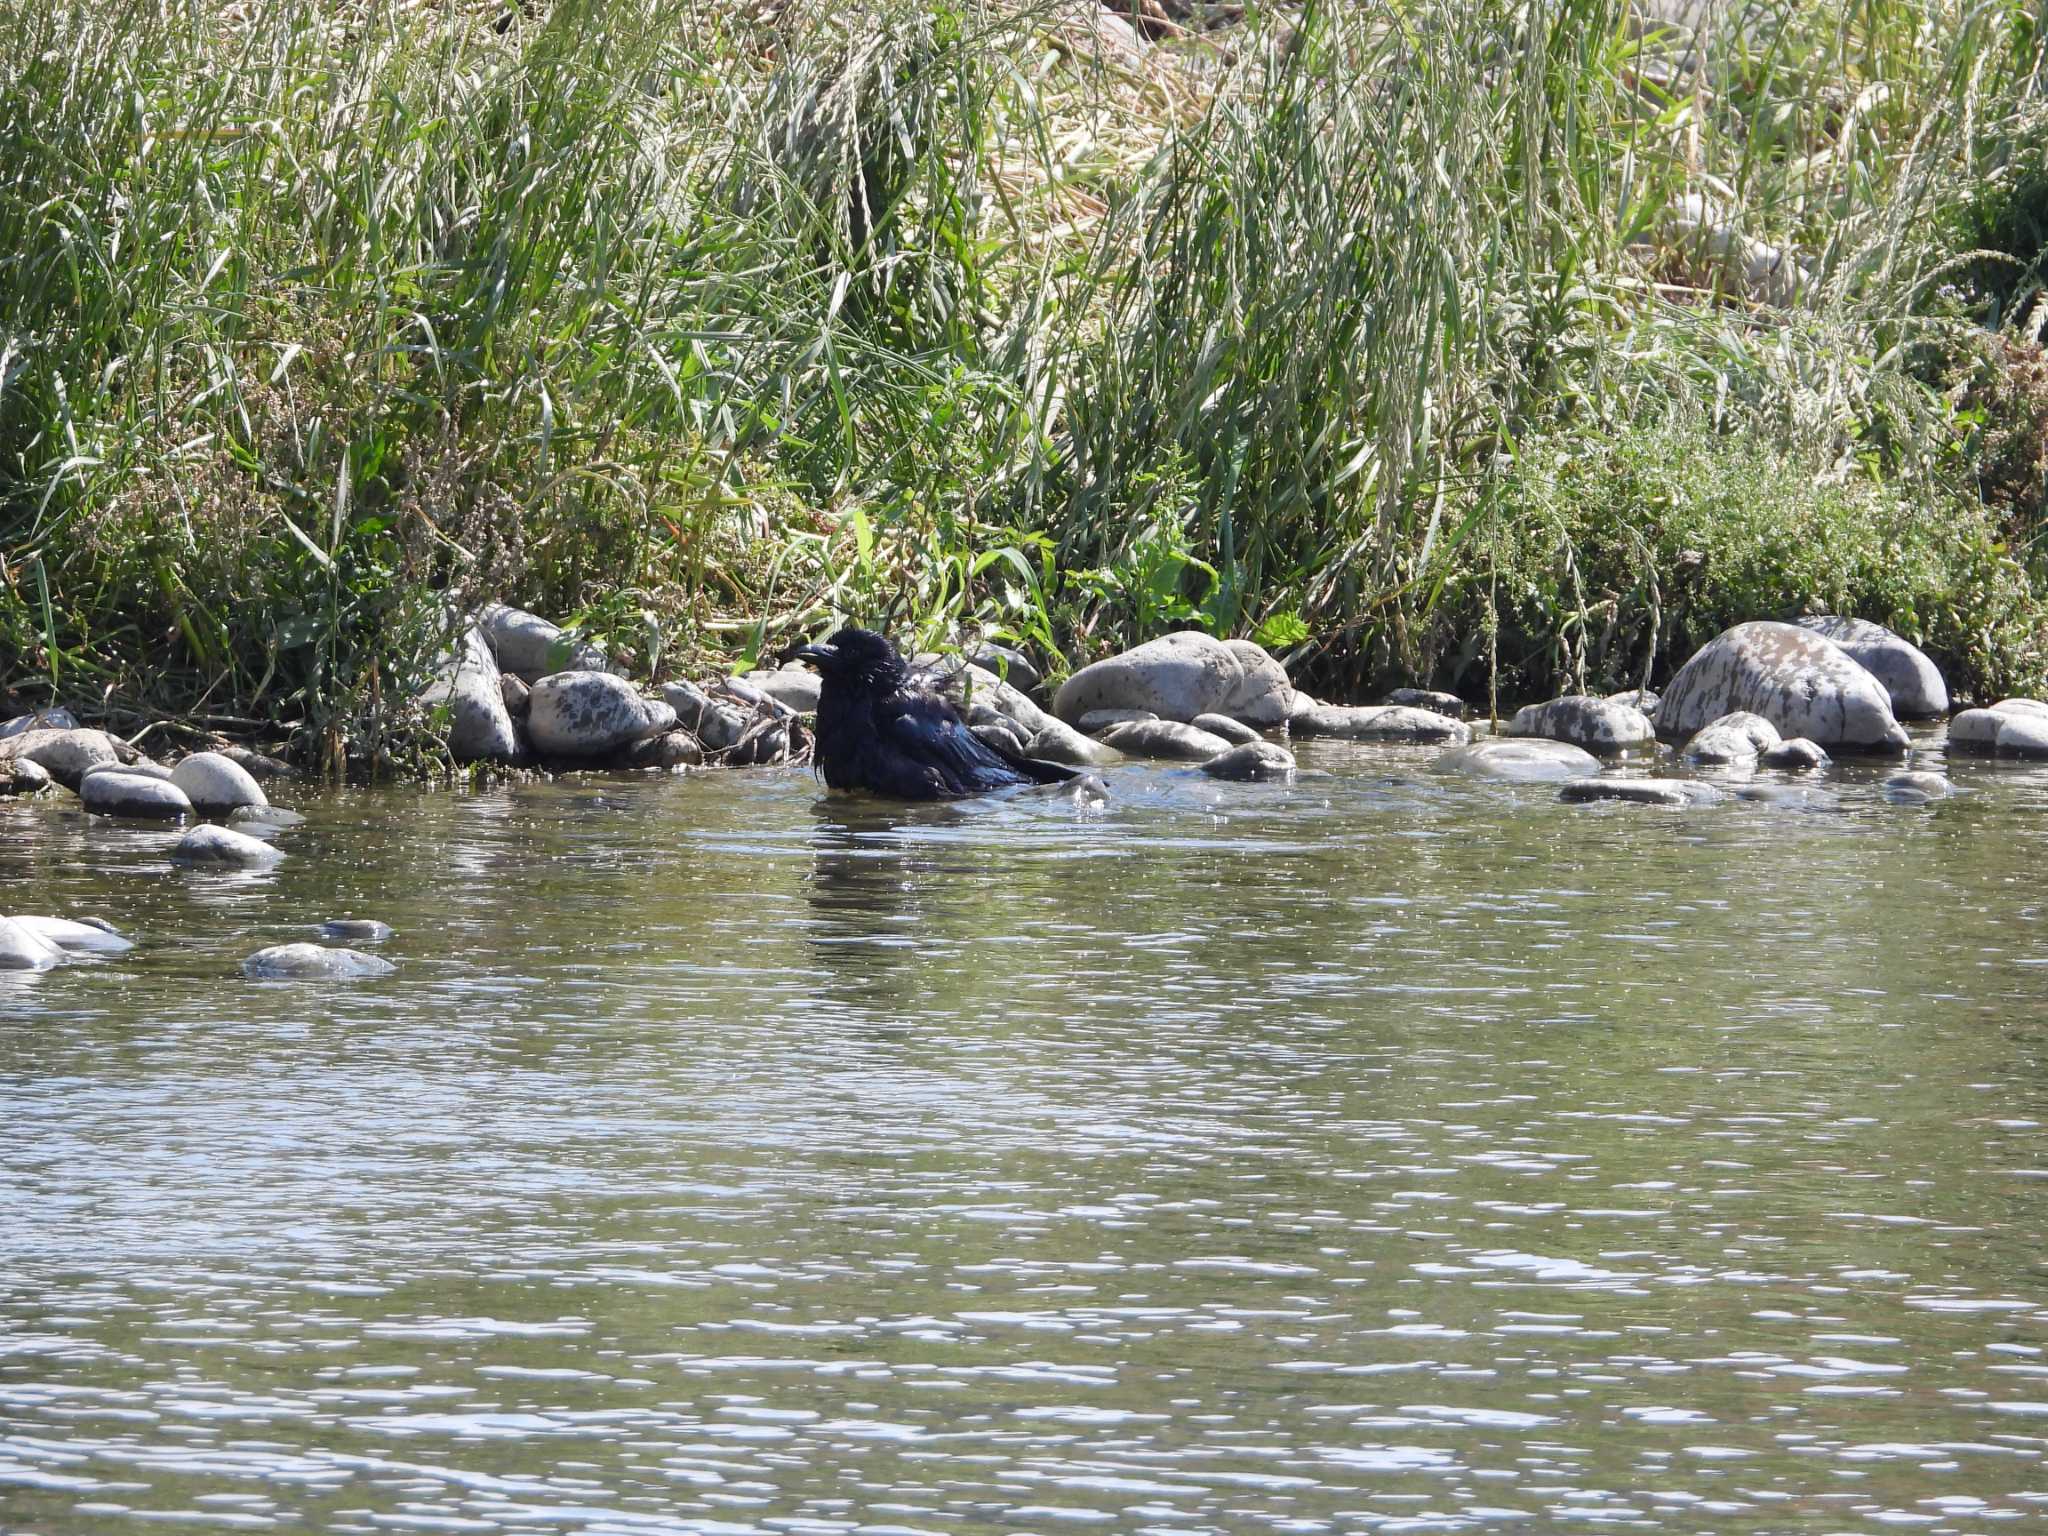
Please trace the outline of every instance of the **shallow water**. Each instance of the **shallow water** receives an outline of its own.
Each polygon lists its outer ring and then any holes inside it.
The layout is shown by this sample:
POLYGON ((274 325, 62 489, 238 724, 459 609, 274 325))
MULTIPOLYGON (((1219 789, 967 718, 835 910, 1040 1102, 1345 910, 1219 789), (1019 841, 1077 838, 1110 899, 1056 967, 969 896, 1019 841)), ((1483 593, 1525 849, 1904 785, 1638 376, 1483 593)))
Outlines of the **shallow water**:
POLYGON ((1958 763, 1963 796, 1921 807, 1887 803, 1875 768, 1835 772, 1818 807, 1561 807, 1551 790, 1435 778, 1424 751, 1312 744, 1294 786, 1222 786, 1181 770, 1125 769, 1100 811, 1041 796, 912 810, 825 799, 807 774, 756 771, 433 792, 280 796, 308 813, 275 873, 175 872, 165 836, 0 801, 0 910, 104 914, 144 941, 133 954, 0 983, 0 1528, 68 1536, 173 1521, 206 1530, 565 1532, 1407 1532, 1601 1525, 1656 1530, 1975 1531, 2048 1518, 2047 772, 1958 763), (242 957, 344 913, 393 923, 393 978, 327 987, 243 980, 242 957))

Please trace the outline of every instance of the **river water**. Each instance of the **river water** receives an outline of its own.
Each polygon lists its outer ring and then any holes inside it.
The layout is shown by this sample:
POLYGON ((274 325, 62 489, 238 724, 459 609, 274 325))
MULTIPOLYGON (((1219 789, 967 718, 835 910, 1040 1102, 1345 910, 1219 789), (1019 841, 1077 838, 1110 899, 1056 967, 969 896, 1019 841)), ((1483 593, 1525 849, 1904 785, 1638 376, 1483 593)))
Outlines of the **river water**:
POLYGON ((1294 786, 1228 786, 1164 768, 1118 771, 1106 808, 1035 796, 907 810, 827 797, 800 771, 279 796, 308 813, 275 873, 175 872, 166 834, 82 820, 69 803, 0 803, 0 910, 103 914, 142 940, 130 955, 0 983, 0 1529, 57 1536, 139 1529, 598 1533, 1379 1532, 1546 1529, 1971 1532, 2048 1520, 2048 921, 2048 772, 1958 763, 1954 800, 1891 804, 1874 768, 1835 771, 1815 806, 1563 807, 1550 789, 1435 778, 1425 751, 1310 744, 1294 786), (339 914, 391 922, 394 977, 330 987, 243 980, 240 959, 339 914))

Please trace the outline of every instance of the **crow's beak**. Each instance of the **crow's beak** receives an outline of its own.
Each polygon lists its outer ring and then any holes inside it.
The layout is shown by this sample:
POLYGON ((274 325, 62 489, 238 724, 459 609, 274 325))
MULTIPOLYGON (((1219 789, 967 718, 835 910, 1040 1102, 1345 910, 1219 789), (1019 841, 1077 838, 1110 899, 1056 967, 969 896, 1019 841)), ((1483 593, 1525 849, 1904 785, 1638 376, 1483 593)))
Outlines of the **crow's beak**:
POLYGON ((791 651, 788 656, 789 660, 807 662, 820 668, 837 659, 838 653, 834 647, 828 643, 804 646, 791 651))

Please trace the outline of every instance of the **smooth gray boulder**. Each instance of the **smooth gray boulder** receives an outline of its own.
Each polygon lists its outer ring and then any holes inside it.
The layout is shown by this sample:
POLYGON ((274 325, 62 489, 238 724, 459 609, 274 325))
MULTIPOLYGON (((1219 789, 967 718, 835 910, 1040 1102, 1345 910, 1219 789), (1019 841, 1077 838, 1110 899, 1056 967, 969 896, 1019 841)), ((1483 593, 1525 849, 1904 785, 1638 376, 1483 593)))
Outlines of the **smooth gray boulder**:
POLYGON ((1535 737, 1565 742, 1601 755, 1612 755, 1655 742, 1656 730, 1648 717, 1634 707, 1587 695, 1569 695, 1521 708, 1503 730, 1510 737, 1535 737))
POLYGON ((1297 765, 1291 753, 1273 743, 1254 738, 1200 764, 1200 772, 1225 781, 1248 782, 1285 780, 1294 774, 1297 765))
POLYGON ((1136 709, 1099 709, 1089 711, 1071 724, 1087 735, 1097 735, 1117 725, 1138 721, 1152 721, 1160 718, 1155 711, 1136 709))
POLYGON ((140 758, 133 762, 110 764, 97 764, 86 770, 80 781, 79 789, 82 794, 85 782, 95 775, 103 773, 116 773, 153 779, 166 783, 173 783, 173 771, 169 768, 150 760, 140 758))
POLYGON ((195 808, 185 792, 176 785, 158 777, 117 769, 101 769, 85 776, 80 785, 80 800, 85 810, 94 815, 133 819, 178 820, 193 814, 195 808))
POLYGON ((318 980, 352 980, 390 975, 396 968, 391 961, 361 951, 340 947, 330 947, 307 942, 296 942, 265 948, 248 957, 242 967, 246 976, 256 979, 318 980))
POLYGON ((1681 755, 1688 761, 1705 765, 1754 765, 1763 753, 1779 746, 1782 740, 1779 730, 1763 717, 1747 711, 1737 711, 1710 722, 1694 734, 1681 749, 1681 755))
POLYGON ((1237 713, 1225 707, 1246 685, 1243 660, 1230 646, 1202 632, 1186 631, 1166 635, 1078 670, 1063 683, 1055 695, 1053 714, 1070 723, 1096 709, 1146 709, 1166 720, 1185 722, 1204 712, 1237 713))
POLYGON ((1162 719, 1149 721, 1132 721, 1113 726, 1100 737, 1104 744, 1128 755, 1181 761, 1202 762, 1221 755, 1232 747, 1229 741, 1183 722, 1162 719))
POLYGON ((1604 696, 1607 702, 1634 708, 1646 716, 1654 719, 1658 712, 1662 697, 1653 689, 1634 689, 1611 694, 1604 696))
POLYGON ((382 943, 394 937, 394 930, 388 925, 378 920, 339 918, 322 921, 318 930, 326 938, 359 943, 382 943))
POLYGON ((489 604, 477 615, 477 623, 500 670, 513 673, 530 685, 553 673, 569 671, 605 671, 608 662, 602 649, 585 641, 540 616, 502 604, 489 604))
POLYGON ((31 728, 0 744, 0 755, 18 762, 35 762, 65 788, 76 791, 85 773, 96 766, 119 766, 122 755, 113 738, 101 731, 82 728, 48 729, 31 728))
POLYGON ((43 972, 66 963, 67 958, 60 948, 11 918, 0 917, 0 971, 43 972))
POLYGON ((643 698, 628 680, 597 671, 565 671, 543 677, 532 686, 527 729, 535 750, 545 755, 566 758, 597 758, 674 728, 677 712, 665 702, 643 698))
POLYGON ((1197 713, 1217 713, 1262 729, 1270 729, 1286 723, 1292 711, 1294 690, 1281 663, 1256 643, 1247 639, 1231 639, 1223 644, 1240 665, 1242 676, 1216 710, 1197 713))
POLYGON ((198 752, 183 758, 172 770, 171 782, 183 791, 195 809, 207 814, 224 814, 247 807, 268 806, 267 795, 247 771, 224 755, 212 752, 198 752))
POLYGON ((1760 752, 1757 759, 1759 766, 1772 769, 1799 771, 1813 770, 1827 765, 1831 760, 1828 754, 1816 743, 1804 738, 1791 738, 1760 752))
POLYGON ((1121 752, 1081 733, 1072 726, 1055 718, 1049 718, 1045 727, 1033 735, 1026 744, 1026 755, 1036 759, 1078 767, 1095 768, 1111 766, 1124 758, 1121 752))
POLYGON ((1940 671, 1925 653, 1884 626, 1856 618, 1824 615, 1797 619, 1797 626, 1828 638, 1875 677, 1889 694, 1894 715, 1901 719, 1932 719, 1948 713, 1950 693, 1940 671))
POLYGON ((1588 803, 1607 801, 1666 806, 1687 806, 1709 804, 1721 798, 1720 793, 1709 786, 1690 781, 1666 778, 1623 778, 1597 777, 1571 781, 1561 788, 1559 798, 1566 803, 1588 803))
POLYGON ((1888 777, 1881 786, 1886 798, 1896 803, 1917 804, 1945 798, 1955 793, 1955 786, 1941 774, 1924 771, 1902 771, 1888 777))
POLYGON ((1261 740, 1259 732, 1252 727, 1233 717, 1211 713, 1196 716, 1190 723, 1194 727, 1220 737, 1234 745, 1245 745, 1261 740))
POLYGON ((1377 706, 1355 707, 1324 705, 1293 715, 1288 722, 1290 732, 1298 738, 1328 737, 1388 743, 1463 743, 1470 740, 1471 730, 1467 724, 1433 712, 1401 706, 1377 706))
POLYGON ((1950 719, 1947 743, 1952 752, 1969 755, 1999 755, 2030 759, 2048 758, 2048 706, 2029 698, 2004 699, 1988 707, 1965 710, 1950 719))
POLYGON ((481 627, 474 624, 467 629, 433 681, 420 694, 421 703, 433 711, 447 710, 447 740, 450 756, 457 762, 500 761, 515 762, 526 754, 508 707, 498 661, 481 627))
POLYGON ((21 796, 36 794, 50 788, 54 782, 49 772, 39 764, 32 761, 0 757, 0 795, 21 796))
POLYGON ((1582 748, 1564 742, 1542 738, 1493 738, 1483 739, 1455 749, 1438 758, 1432 766, 1435 771, 1519 782, 1555 782, 1597 775, 1601 761, 1582 748))
POLYGON ((776 670, 755 670, 745 675, 747 681, 797 714, 810 714, 816 712, 822 681, 821 675, 807 668, 796 667, 776 670))
POLYGON ((1803 736, 1828 749, 1900 755, 1908 749, 1908 735, 1894 717, 1885 687, 1829 639, 1793 625, 1751 621, 1728 630, 1697 652, 1665 688, 1657 719, 1659 730, 1674 737, 1688 736, 1713 720, 1743 710, 1763 716, 1784 736, 1803 736))
POLYGON ((1381 702, 1385 705, 1423 709, 1456 720, 1464 719, 1468 710, 1463 700, 1456 695, 1441 691, 1410 687, 1404 687, 1390 691, 1381 702))
POLYGON ((44 915, 15 914, 11 921, 64 951, 108 954, 125 952, 133 948, 133 942, 100 920, 84 921, 44 915))
POLYGON ((53 707, 16 716, 0 723, 0 741, 24 734, 29 731, 42 729, 65 730, 78 728, 79 722, 69 710, 61 707, 53 707))
POLYGON ((284 853, 258 838, 214 824, 201 824, 187 831, 170 854, 173 861, 186 865, 254 869, 266 868, 283 861, 284 853))

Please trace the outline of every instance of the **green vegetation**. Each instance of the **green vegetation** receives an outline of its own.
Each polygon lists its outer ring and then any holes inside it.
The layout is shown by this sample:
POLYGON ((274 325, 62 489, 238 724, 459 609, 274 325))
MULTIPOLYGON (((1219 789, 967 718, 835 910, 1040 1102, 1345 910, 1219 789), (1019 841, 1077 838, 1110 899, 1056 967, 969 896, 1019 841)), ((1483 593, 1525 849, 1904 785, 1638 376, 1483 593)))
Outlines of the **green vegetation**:
POLYGON ((1179 623, 1262 637, 1335 695, 1413 679, 1506 697, 1659 676, 1722 623, 1828 606, 1885 621, 1931 647, 1962 694, 2038 689, 2048 678, 2048 554, 2040 539, 2048 390, 2040 345, 2048 156, 2039 19, 2015 3, 1837 0, 1727 10, 1696 36, 1610 0, 1410 0, 1275 7, 1166 47, 1137 49, 1086 0, 565 0, 531 5, 0 1, 0 692, 131 717, 261 722, 332 762, 396 730, 462 606, 499 596, 579 624, 650 672, 744 658, 849 614, 934 639, 984 632, 1075 663, 1179 623))

